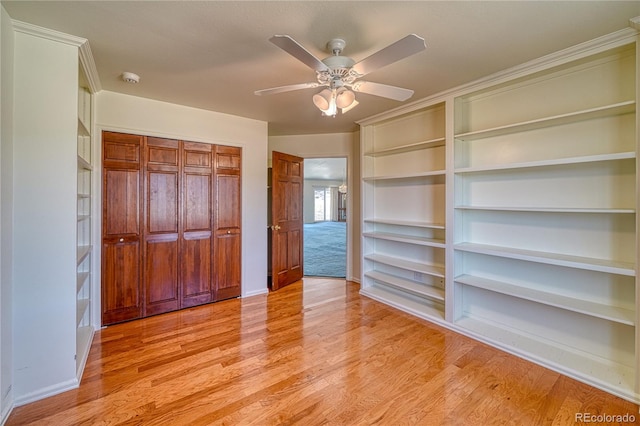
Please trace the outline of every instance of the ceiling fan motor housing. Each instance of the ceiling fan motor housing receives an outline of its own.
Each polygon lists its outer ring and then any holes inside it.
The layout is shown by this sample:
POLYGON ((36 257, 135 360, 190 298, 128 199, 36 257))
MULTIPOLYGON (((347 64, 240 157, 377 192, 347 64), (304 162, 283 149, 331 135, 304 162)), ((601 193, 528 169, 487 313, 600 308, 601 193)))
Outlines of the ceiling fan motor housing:
POLYGON ((317 71, 317 77, 319 84, 332 84, 332 81, 339 80, 343 83, 349 84, 353 83, 357 77, 359 76, 352 72, 352 67, 355 63, 354 59, 344 56, 329 56, 321 61, 330 69, 327 71, 317 71))

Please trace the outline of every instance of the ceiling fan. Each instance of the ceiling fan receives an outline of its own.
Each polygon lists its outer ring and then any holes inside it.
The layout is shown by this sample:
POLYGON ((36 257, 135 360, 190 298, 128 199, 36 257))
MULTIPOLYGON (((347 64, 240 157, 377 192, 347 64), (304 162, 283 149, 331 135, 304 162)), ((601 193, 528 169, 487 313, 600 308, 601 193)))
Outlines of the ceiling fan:
POLYGON ((354 92, 364 93, 401 101, 409 99, 413 94, 412 90, 358 79, 373 71, 424 50, 426 46, 424 39, 413 33, 367 57, 357 63, 349 57, 340 55, 347 43, 342 39, 333 39, 327 43, 327 48, 333 55, 322 60, 318 59, 301 45, 288 35, 275 35, 268 40, 314 70, 316 74, 316 82, 302 83, 277 87, 255 91, 254 95, 268 95, 303 89, 322 87, 325 88, 313 96, 313 102, 322 112, 326 116, 336 116, 339 107, 343 114, 358 105, 354 92))

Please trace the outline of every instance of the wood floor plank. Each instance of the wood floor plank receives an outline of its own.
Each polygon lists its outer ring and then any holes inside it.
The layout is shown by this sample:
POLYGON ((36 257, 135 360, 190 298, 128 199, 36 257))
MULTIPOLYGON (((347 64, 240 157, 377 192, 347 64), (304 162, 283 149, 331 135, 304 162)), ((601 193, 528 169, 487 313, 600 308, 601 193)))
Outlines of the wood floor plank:
POLYGON ((6 425, 247 425, 463 425, 559 425, 574 424, 577 412, 638 415, 638 406, 521 359, 359 295, 359 285, 340 279, 306 279, 275 292, 244 299, 235 299, 112 326, 96 332, 81 385, 77 389, 14 409, 6 425))

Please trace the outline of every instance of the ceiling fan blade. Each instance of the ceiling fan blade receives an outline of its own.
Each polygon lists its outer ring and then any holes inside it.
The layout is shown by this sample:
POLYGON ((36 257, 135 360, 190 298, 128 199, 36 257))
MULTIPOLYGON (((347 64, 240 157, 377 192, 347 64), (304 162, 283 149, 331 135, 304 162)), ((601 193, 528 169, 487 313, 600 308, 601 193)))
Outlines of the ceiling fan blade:
POLYGON ((308 51, 301 45, 288 35, 275 35, 268 40, 305 64, 316 71, 328 71, 329 69, 323 62, 308 51))
POLYGON ((276 94, 291 91, 310 88, 315 88, 320 86, 320 84, 316 82, 309 83, 303 83, 283 86, 265 89, 255 91, 254 94, 259 96, 276 94))
POLYGON ((355 64, 352 69, 362 76, 392 63, 398 61, 426 49, 426 44, 424 39, 414 34, 411 34, 371 55, 355 64))
POLYGON ((404 101, 410 98, 414 92, 413 90, 383 84, 364 81, 359 81, 353 84, 352 88, 355 92, 359 92, 392 99, 399 101, 404 101))

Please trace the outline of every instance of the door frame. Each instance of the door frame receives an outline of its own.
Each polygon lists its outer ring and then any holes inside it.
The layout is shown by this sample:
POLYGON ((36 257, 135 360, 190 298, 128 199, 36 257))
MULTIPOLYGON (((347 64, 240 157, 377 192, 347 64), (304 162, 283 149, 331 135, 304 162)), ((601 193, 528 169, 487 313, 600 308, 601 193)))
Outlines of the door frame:
MULTIPOLYGON (((351 156, 347 154, 340 155, 324 155, 308 156, 304 157, 305 160, 322 159, 344 159, 344 174, 345 172, 344 182, 347 186, 346 206, 346 214, 345 221, 346 225, 345 246, 346 250, 345 257, 345 279, 359 282, 359 279, 354 279, 352 276, 352 255, 351 250, 352 246, 352 236, 355 228, 353 221, 353 198, 352 196, 353 190, 350 171, 351 169, 351 156)), ((313 184, 311 188, 317 188, 313 184)))
MULTIPOLYGON (((354 152, 342 153, 310 154, 295 154, 305 159, 325 159, 342 158, 346 159, 346 167, 345 171, 346 177, 347 193, 346 206, 347 210, 346 215, 346 269, 346 275, 345 279, 351 281, 360 282, 360 277, 353 277, 353 263, 354 255, 353 251, 354 245, 354 236, 359 239, 360 231, 360 225, 354 222, 354 212, 354 206, 358 203, 354 203, 354 191, 359 192, 360 185, 354 185, 355 180, 353 174, 355 169, 354 158, 358 152, 357 148, 354 152)), ((356 258, 360 258, 359 253, 357 253, 356 258)), ((360 207, 357 212, 361 212, 360 207)))
MULTIPOLYGON (((348 189, 346 202, 347 208, 346 220, 347 224, 346 243, 346 280, 360 283, 360 277, 353 277, 353 271, 354 267, 353 263, 354 257, 353 248, 358 246, 354 244, 354 238, 359 238, 361 223, 354 223, 354 217, 359 217, 354 214, 354 209, 357 205, 359 213, 361 210, 360 206, 355 202, 353 194, 360 192, 360 185, 355 185, 357 180, 354 177, 354 172, 357 172, 357 167, 354 163, 354 159, 358 154, 358 149, 354 149, 354 152, 339 152, 316 154, 311 154, 303 152, 297 152, 289 146, 275 147, 269 146, 269 160, 268 169, 272 168, 272 151, 283 152, 303 158, 305 160, 311 159, 342 158, 346 159, 346 184, 348 189)), ((271 214, 269 210, 267 223, 271 226, 271 214)), ((355 259, 359 259, 359 253, 355 253, 355 259)), ((270 266, 270 259, 268 263, 270 266)))

